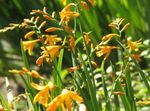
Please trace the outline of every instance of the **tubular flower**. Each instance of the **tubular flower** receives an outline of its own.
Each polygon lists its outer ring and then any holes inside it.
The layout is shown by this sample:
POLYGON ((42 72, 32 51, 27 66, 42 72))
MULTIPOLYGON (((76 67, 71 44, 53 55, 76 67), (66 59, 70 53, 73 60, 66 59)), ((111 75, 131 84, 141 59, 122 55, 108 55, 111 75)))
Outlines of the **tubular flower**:
POLYGON ((84 31, 84 35, 86 46, 91 40, 89 34, 90 33, 85 33, 84 31))
POLYGON ((28 50, 28 54, 31 55, 32 55, 32 51, 34 47, 35 44, 39 41, 41 40, 37 39, 35 40, 28 41, 24 41, 22 42, 23 46, 23 47, 25 51, 28 50))
POLYGON ((112 46, 98 46, 97 45, 96 50, 98 50, 96 53, 97 56, 100 57, 104 55, 105 55, 104 60, 106 60, 110 54, 111 50, 116 48, 118 47, 112 46))
POLYGON ((61 47, 62 49, 62 46, 56 45, 52 46, 46 46, 46 50, 44 47, 41 47, 42 51, 43 49, 42 54, 45 55, 49 55, 51 59, 52 58, 55 58, 53 57, 59 56, 59 51, 61 47))
POLYGON ((24 37, 26 39, 30 38, 31 36, 35 34, 35 31, 31 31, 27 33, 24 37))
POLYGON ((76 93, 72 91, 66 90, 68 89, 63 89, 62 93, 52 100, 48 106, 46 110, 47 111, 54 111, 60 106, 63 104, 67 107, 68 111, 71 111, 72 107, 72 104, 71 104, 74 99, 75 101, 80 103, 83 102, 82 96, 81 98, 77 93, 76 93))
POLYGON ((69 43, 70 41, 70 47, 73 52, 75 49, 75 41, 73 36, 70 36, 69 43))
POLYGON ((113 37, 118 36, 120 35, 113 33, 110 34, 108 34, 102 37, 102 42, 99 44, 107 44, 113 37))
POLYGON ((55 45, 53 46, 46 46, 46 49, 45 47, 41 47, 41 48, 43 51, 42 50, 42 55, 36 60, 36 64, 39 66, 42 64, 44 59, 47 59, 45 60, 49 63, 52 62, 52 61, 54 57, 58 57, 59 55, 59 51, 62 47, 63 46, 55 45))
POLYGON ((56 36, 58 35, 49 35, 47 36, 46 37, 45 44, 51 45, 55 45, 56 43, 61 41, 62 39, 58 37, 56 36))
POLYGON ((141 43, 140 40, 136 41, 132 42, 134 41, 128 40, 127 43, 128 44, 127 48, 129 48, 129 51, 138 51, 139 50, 138 47, 141 43))
POLYGON ((51 27, 49 28, 48 28, 44 31, 49 32, 51 32, 59 30, 62 30, 59 28, 55 27, 51 27))
POLYGON ((67 23, 65 24, 68 25, 68 23, 72 17, 78 17, 80 14, 76 12, 70 10, 71 5, 72 6, 76 6, 75 5, 74 3, 71 3, 67 5, 59 14, 61 19, 60 24, 63 22, 67 23))
POLYGON ((50 92, 48 91, 51 91, 55 89, 56 87, 52 82, 48 82, 48 84, 44 86, 39 85, 34 83, 31 83, 32 87, 33 87, 38 90, 39 90, 39 91, 34 98, 33 103, 36 104, 34 103, 39 102, 46 107, 47 107, 48 103, 48 100, 50 96, 50 92))

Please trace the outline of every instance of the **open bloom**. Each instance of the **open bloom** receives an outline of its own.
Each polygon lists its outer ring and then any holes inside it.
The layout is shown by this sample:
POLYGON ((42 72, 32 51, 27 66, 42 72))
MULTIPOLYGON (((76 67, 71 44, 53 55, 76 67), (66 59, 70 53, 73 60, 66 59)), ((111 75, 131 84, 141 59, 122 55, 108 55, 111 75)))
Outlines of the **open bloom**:
POLYGON ((100 57, 104 55, 105 55, 104 60, 106 60, 110 54, 112 49, 118 48, 114 46, 98 46, 97 45, 96 50, 98 50, 96 53, 97 56, 100 57))
POLYGON ((61 41, 63 39, 60 38, 56 35, 47 35, 46 37, 45 44, 51 45, 55 45, 56 43, 61 41))
POLYGON ((50 96, 50 92, 48 92, 54 90, 56 86, 51 82, 48 82, 48 84, 44 86, 39 85, 34 83, 31 83, 32 87, 33 87, 38 90, 39 90, 39 91, 34 98, 33 103, 39 102, 46 107, 48 104, 48 100, 50 96))
POLYGON ((25 41, 22 42, 23 46, 23 47, 25 51, 28 50, 28 54, 31 55, 32 55, 32 51, 35 45, 39 40, 40 39, 35 39, 37 40, 25 41))
POLYGON ((127 48, 129 48, 129 51, 138 51, 139 49, 138 48, 141 43, 140 40, 136 41, 134 41, 128 40, 127 43, 128 44, 127 48))
POLYGON ((48 106, 46 110, 47 111, 54 111, 60 106, 63 104, 67 107, 68 111, 71 111, 72 107, 72 104, 71 104, 74 99, 75 101, 80 103, 83 102, 82 96, 81 98, 77 93, 76 93, 72 91, 66 90, 68 89, 63 89, 62 93, 52 100, 48 106))
POLYGON ((59 55, 59 50, 63 47, 58 45, 54 45, 52 46, 46 46, 46 49, 45 47, 41 47, 41 48, 43 51, 42 50, 42 55, 36 60, 36 64, 39 66, 42 64, 44 59, 46 59, 46 62, 50 63, 50 61, 51 63, 54 57, 58 57, 59 55))
POLYGON ((60 24, 63 22, 67 23, 65 24, 68 25, 68 23, 72 17, 78 17, 80 14, 76 12, 70 10, 71 6, 75 6, 75 4, 73 3, 71 3, 67 5, 59 14, 60 14, 60 18, 61 18, 60 24))

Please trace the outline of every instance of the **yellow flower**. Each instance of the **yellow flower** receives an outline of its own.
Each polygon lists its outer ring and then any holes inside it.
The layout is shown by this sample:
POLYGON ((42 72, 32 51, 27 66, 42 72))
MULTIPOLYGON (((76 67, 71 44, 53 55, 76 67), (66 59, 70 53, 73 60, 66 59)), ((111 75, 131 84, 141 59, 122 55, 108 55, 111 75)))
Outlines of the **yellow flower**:
POLYGON ((60 106, 63 104, 67 107, 68 111, 71 111, 72 107, 72 104, 71 104, 73 100, 79 102, 79 103, 83 102, 82 96, 81 98, 77 93, 76 93, 72 91, 66 90, 68 89, 63 89, 62 93, 52 100, 48 106, 49 107, 45 110, 48 111, 54 111, 60 106))
POLYGON ((67 4, 67 0, 62 0, 63 4, 66 5, 67 4))
POLYGON ((48 100, 50 96, 50 92, 48 91, 51 91, 55 89, 55 85, 51 82, 50 81, 47 85, 43 86, 33 83, 31 83, 32 87, 33 87, 38 90, 39 90, 39 91, 34 98, 33 102, 35 105, 36 102, 40 102, 43 106, 47 107, 48 103, 48 100))
POLYGON ((76 12, 70 10, 71 5, 72 6, 77 6, 73 3, 68 4, 59 14, 61 19, 61 20, 59 24, 61 24, 63 22, 67 23, 65 24, 68 25, 68 23, 72 17, 78 17, 80 14, 76 12))
POLYGON ((54 45, 52 46, 46 46, 46 50, 44 47, 41 47, 42 51, 43 49, 42 54, 45 55, 50 55, 50 58, 55 58, 53 57, 59 56, 59 52, 60 48, 61 48, 63 47, 58 45, 54 45))
POLYGON ((62 39, 58 37, 56 36, 58 35, 47 35, 46 37, 45 44, 51 45, 55 45, 57 43, 55 42, 60 42, 62 39))
POLYGON ((49 63, 52 62, 52 61, 54 57, 58 57, 59 55, 59 50, 63 47, 58 45, 54 45, 52 46, 46 46, 46 49, 45 47, 41 47, 41 48, 43 51, 42 50, 42 55, 36 60, 36 64, 39 66, 42 64, 44 59, 47 59, 45 60, 49 63))
POLYGON ((104 55, 105 55, 104 60, 106 60, 110 54, 111 50, 116 48, 118 47, 112 46, 98 46, 97 45, 96 50, 98 50, 96 53, 97 56, 100 57, 104 55))
POLYGON ((34 47, 34 45, 40 40, 38 39, 34 40, 28 41, 23 41, 22 43, 25 51, 28 50, 28 54, 31 55, 32 55, 32 51, 34 47))
POLYGON ((136 41, 132 42, 134 41, 128 40, 127 43, 128 44, 127 48, 129 48, 129 51, 138 51, 139 50, 138 47, 141 43, 140 40, 136 41))

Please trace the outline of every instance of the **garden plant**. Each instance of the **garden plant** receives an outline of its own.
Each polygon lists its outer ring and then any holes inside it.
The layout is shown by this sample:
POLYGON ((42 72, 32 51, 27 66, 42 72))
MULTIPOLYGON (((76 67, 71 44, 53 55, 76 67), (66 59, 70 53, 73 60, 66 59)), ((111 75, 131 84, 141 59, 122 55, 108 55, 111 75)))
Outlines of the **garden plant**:
POLYGON ((141 107, 147 108, 147 111, 150 110, 150 100, 149 96, 150 92, 150 87, 149 70, 143 70, 139 63, 143 60, 140 55, 143 51, 148 49, 148 44, 143 43, 143 38, 133 39, 131 35, 126 34, 126 30, 129 30, 132 25, 126 18, 117 17, 107 24, 107 29, 112 31, 109 33, 105 34, 99 38, 96 43, 93 37, 91 36, 94 31, 93 29, 89 30, 85 29, 82 23, 83 21, 82 17, 86 11, 86 13, 90 13, 90 11, 95 9, 95 0, 73 0, 73 2, 65 0, 62 0, 64 7, 59 13, 55 12, 49 13, 49 9, 45 7, 41 10, 39 9, 35 9, 30 12, 30 17, 23 19, 23 23, 12 23, 7 27, 0 29, 0 33, 5 33, 12 30, 18 29, 26 32, 23 38, 20 38, 20 48, 24 65, 16 70, 12 68, 7 72, 18 77, 22 82, 25 92, 14 96, 11 89, 9 86, 9 78, 5 78, 6 86, 8 92, 6 98, 0 93, 0 111, 140 111, 141 107), (144 90, 143 97, 139 98, 138 93, 141 89, 137 88, 140 84, 144 90), (34 62, 36 68, 30 66, 30 58, 37 58, 34 62), (40 73, 40 68, 47 71, 48 70, 47 74, 40 73), (21 107, 23 101, 23 106, 21 107))

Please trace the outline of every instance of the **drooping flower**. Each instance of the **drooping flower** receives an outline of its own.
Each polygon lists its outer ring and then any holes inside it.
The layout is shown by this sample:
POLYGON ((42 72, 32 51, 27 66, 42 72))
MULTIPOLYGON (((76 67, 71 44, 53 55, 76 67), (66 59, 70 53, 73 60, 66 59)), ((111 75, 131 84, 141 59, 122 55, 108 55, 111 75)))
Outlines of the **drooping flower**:
POLYGON ((128 50, 132 52, 133 51, 138 51, 140 49, 138 48, 141 43, 140 40, 136 41, 134 41, 128 40, 127 42, 128 46, 126 47, 130 49, 128 50))
POLYGON ((72 107, 72 102, 73 100, 80 103, 83 102, 82 96, 81 98, 77 93, 76 93, 72 91, 66 90, 68 89, 63 89, 62 93, 52 100, 49 104, 46 110, 47 111, 54 111, 60 106, 63 104, 65 105, 68 110, 69 111, 71 111, 72 107))
POLYGON ((53 91, 56 87, 52 82, 48 82, 48 84, 44 86, 39 85, 34 83, 31 83, 32 87, 33 87, 38 90, 39 90, 39 91, 34 98, 33 102, 34 104, 38 102, 40 102, 43 106, 47 107, 48 103, 48 100, 50 96, 50 92, 48 91, 53 91))
POLYGON ((78 17, 80 14, 74 11, 71 11, 70 8, 72 6, 77 6, 73 3, 71 3, 67 5, 59 14, 61 19, 60 23, 60 25, 63 21, 67 26, 69 22, 72 17, 78 17))
POLYGON ((104 60, 106 60, 110 54, 112 49, 116 49, 118 47, 112 46, 97 46, 96 49, 97 50, 96 55, 99 57, 103 56, 104 55, 105 55, 104 60))
POLYGON ((38 41, 41 41, 38 39, 35 40, 25 41, 22 42, 23 46, 23 47, 25 51, 28 50, 28 54, 31 55, 32 55, 32 51, 35 45, 38 41))

